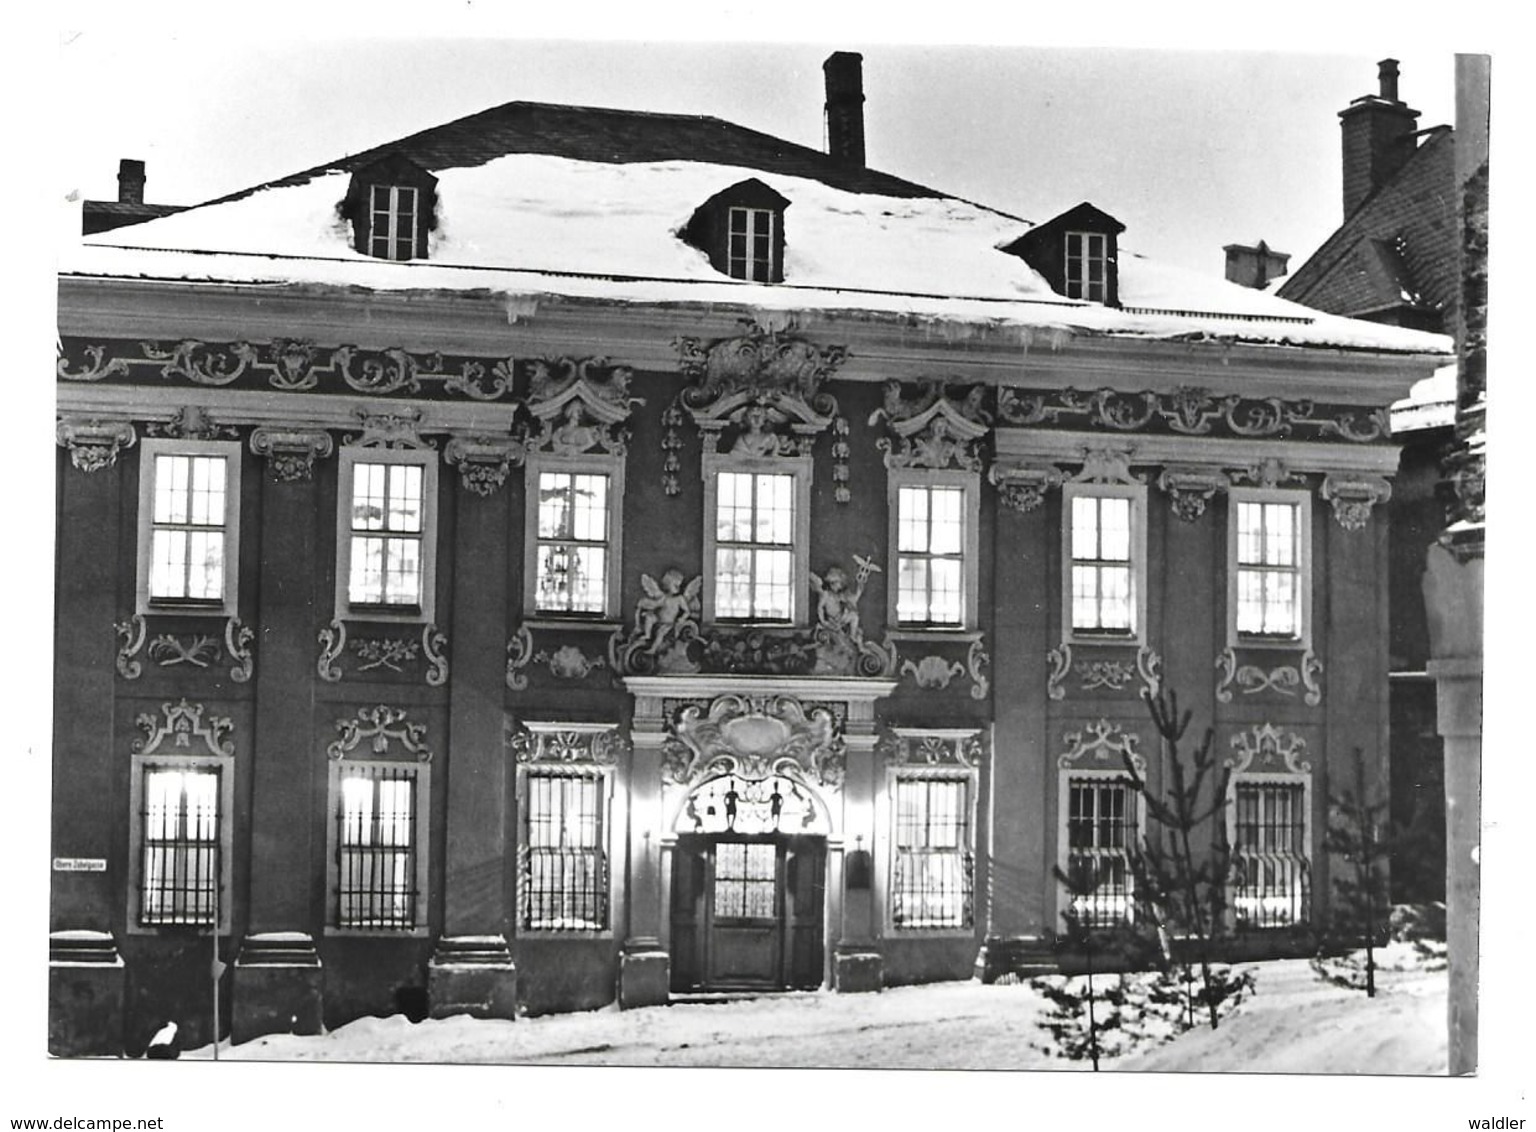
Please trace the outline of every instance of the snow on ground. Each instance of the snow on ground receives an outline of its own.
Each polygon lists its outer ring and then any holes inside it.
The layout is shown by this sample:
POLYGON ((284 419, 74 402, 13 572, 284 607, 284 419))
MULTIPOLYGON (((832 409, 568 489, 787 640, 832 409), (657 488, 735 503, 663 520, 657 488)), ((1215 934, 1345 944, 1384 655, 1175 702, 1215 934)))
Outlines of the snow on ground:
MULTIPOLYGON (((319 1037, 276 1035, 220 1050, 224 1059, 282 1061, 417 1062, 467 1064, 994 1069, 1088 1069, 1046 1053, 1037 1023, 1046 1003, 1026 985, 983 985, 973 981, 888 989, 876 995, 801 993, 731 1003, 683 1004, 621 1012, 616 1008, 514 1021, 453 1018, 412 1023, 399 1016, 361 1019, 319 1037)), ((1196 1028, 1167 1045, 1105 1066, 1133 1070, 1407 1074, 1445 1073, 1445 971, 1382 971, 1377 999, 1332 986, 1319 979, 1304 959, 1258 964, 1258 992, 1215 1032, 1196 1028)), ((208 1059, 212 1051, 206 1046, 183 1057, 208 1059)))

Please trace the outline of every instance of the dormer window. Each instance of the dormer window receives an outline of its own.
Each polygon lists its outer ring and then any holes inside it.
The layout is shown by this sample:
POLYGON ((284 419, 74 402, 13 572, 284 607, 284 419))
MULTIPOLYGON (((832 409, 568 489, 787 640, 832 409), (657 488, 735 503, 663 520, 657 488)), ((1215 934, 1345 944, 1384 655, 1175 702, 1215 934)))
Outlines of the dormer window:
POLYGON ((398 155, 391 155, 355 171, 341 212, 353 227, 353 246, 360 253, 383 260, 406 261, 426 258, 428 254, 428 233, 435 226, 436 178, 415 163, 398 155))
POLYGON ((1066 232, 1065 291, 1067 296, 1101 303, 1106 300, 1107 290, 1108 242, 1103 232, 1066 232))
POLYGON ((761 282, 773 282, 773 249, 776 212, 763 208, 731 207, 729 211, 729 244, 727 260, 728 273, 735 278, 761 282))
POLYGON ((1118 255, 1117 236, 1124 231, 1124 224, 1089 203, 1085 202, 1039 225, 1001 250, 1024 260, 1047 281, 1053 290, 1064 297, 1119 307, 1118 255))
POLYGON ((369 254, 377 258, 396 260, 407 260, 418 257, 417 238, 419 207, 419 192, 414 186, 370 185, 369 254))
POLYGON ((790 202, 758 179, 749 179, 721 191, 698 208, 681 234, 684 240, 705 254, 716 271, 736 279, 760 283, 783 282, 784 213, 790 202))

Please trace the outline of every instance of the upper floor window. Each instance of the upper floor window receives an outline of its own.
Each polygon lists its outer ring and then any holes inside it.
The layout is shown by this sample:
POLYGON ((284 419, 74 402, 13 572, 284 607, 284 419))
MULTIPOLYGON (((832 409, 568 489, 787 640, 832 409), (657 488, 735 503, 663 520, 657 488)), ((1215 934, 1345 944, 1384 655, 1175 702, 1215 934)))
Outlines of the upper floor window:
POLYGON ((420 216, 420 191, 412 186, 373 184, 369 190, 369 254, 378 258, 397 260, 406 260, 418 257, 417 239, 420 216))
POLYGON ((899 929, 965 929, 972 923, 973 848, 970 815, 972 783, 970 777, 897 777, 894 782, 895 819, 893 872, 891 888, 892 925, 899 929))
POLYGON ((423 835, 428 771, 426 764, 397 761, 341 761, 332 764, 330 791, 332 826, 330 833, 330 925, 340 929, 418 932, 424 929, 425 848, 423 835))
POLYGON ((889 474, 893 554, 897 566, 890 613, 896 626, 917 629, 961 629, 974 626, 977 566, 978 478, 973 472, 892 469, 889 474))
POLYGON ((729 211, 728 273, 736 278, 760 282, 772 282, 773 253, 776 213, 768 209, 758 208, 732 207, 729 211))
POLYGON ((1309 497, 1304 492, 1233 488, 1231 495, 1229 570, 1231 576, 1229 621, 1236 641, 1251 643, 1283 643, 1304 642, 1308 636, 1309 590, 1309 497))
POLYGON ((141 460, 139 529, 138 613, 175 608, 203 609, 232 617, 236 612, 240 450, 236 442, 145 440, 141 460))
POLYGON ((706 586, 706 619, 795 623, 803 611, 798 588, 805 582, 805 566, 809 469, 807 457, 756 461, 706 461, 706 465, 723 464, 708 473, 706 504, 712 513, 708 526, 707 566, 711 574, 706 586))
POLYGON ((379 449, 344 449, 341 461, 341 512, 338 536, 338 613, 376 617, 431 620, 435 529, 436 466, 433 453, 379 449))
POLYGON ((790 201, 754 177, 734 185, 716 194, 697 209, 682 233, 684 239, 707 255, 714 269, 733 278, 762 283, 775 283, 783 280, 784 216, 790 201))
POLYGON ((1145 562, 1144 489, 1132 486, 1104 485, 1068 485, 1063 497, 1066 506, 1067 616, 1071 639, 1139 639, 1142 620, 1145 562))
POLYGON ((531 494, 526 511, 524 567, 524 611, 527 615, 597 618, 616 615, 619 603, 619 556, 622 534, 623 458, 599 454, 575 457, 557 457, 544 453, 530 453, 525 477, 531 494))
POLYGON ((1068 297, 1103 303, 1107 294, 1107 238, 1103 233, 1083 232, 1068 232, 1065 236, 1066 245, 1065 260, 1065 290, 1068 297))

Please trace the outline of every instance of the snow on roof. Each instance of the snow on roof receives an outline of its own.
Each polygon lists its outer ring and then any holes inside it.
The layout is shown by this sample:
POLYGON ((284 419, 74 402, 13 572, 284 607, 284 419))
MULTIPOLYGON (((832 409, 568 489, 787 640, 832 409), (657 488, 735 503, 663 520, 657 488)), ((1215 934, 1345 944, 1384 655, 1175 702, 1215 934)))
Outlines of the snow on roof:
POLYGON ((1457 364, 1453 362, 1439 368, 1429 377, 1414 384, 1408 397, 1391 405, 1391 428, 1394 434, 1424 429, 1450 426, 1454 423, 1457 392, 1457 364))
POLYGON ((349 173, 330 172, 299 183, 279 184, 87 239, 60 256, 62 273, 240 283, 311 283, 392 291, 487 290, 521 298, 549 295, 637 302, 739 303, 778 310, 829 309, 894 313, 942 320, 1160 337, 1205 335, 1247 341, 1436 353, 1451 349, 1445 337, 1335 318, 1216 278, 1167 267, 1121 250, 1120 310, 1064 299, 1021 259, 998 250, 1030 229, 1027 221, 950 197, 897 197, 845 191, 813 179, 708 162, 674 161, 615 164, 516 152, 473 167, 440 170, 438 223, 425 261, 392 264, 357 253, 337 206, 347 192, 349 173), (783 285, 763 285, 727 279, 679 235, 697 207, 717 192, 754 177, 787 198, 783 285))

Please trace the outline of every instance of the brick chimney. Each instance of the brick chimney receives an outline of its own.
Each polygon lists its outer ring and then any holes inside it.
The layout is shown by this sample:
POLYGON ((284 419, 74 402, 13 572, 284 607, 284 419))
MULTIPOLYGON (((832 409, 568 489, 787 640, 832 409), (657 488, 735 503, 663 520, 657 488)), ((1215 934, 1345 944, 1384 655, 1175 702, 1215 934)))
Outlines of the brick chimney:
POLYGON ((1379 62, 1379 94, 1363 96, 1352 101, 1349 107, 1339 113, 1341 121, 1343 165, 1343 211, 1346 220, 1372 192, 1392 177, 1415 152, 1415 134, 1419 113, 1398 99, 1398 60, 1388 58, 1379 62))
POLYGON ((857 168, 865 166, 865 148, 863 114, 862 55, 852 52, 834 52, 823 64, 826 92, 825 115, 829 153, 838 163, 857 168))
POLYGON ((118 179, 118 203, 143 205, 146 176, 144 160, 122 159, 119 166, 118 179))
POLYGON ((1289 254, 1273 251, 1262 239, 1255 247, 1235 244, 1225 246, 1226 260, 1226 279, 1242 286, 1263 290, 1270 282, 1287 275, 1289 254))

